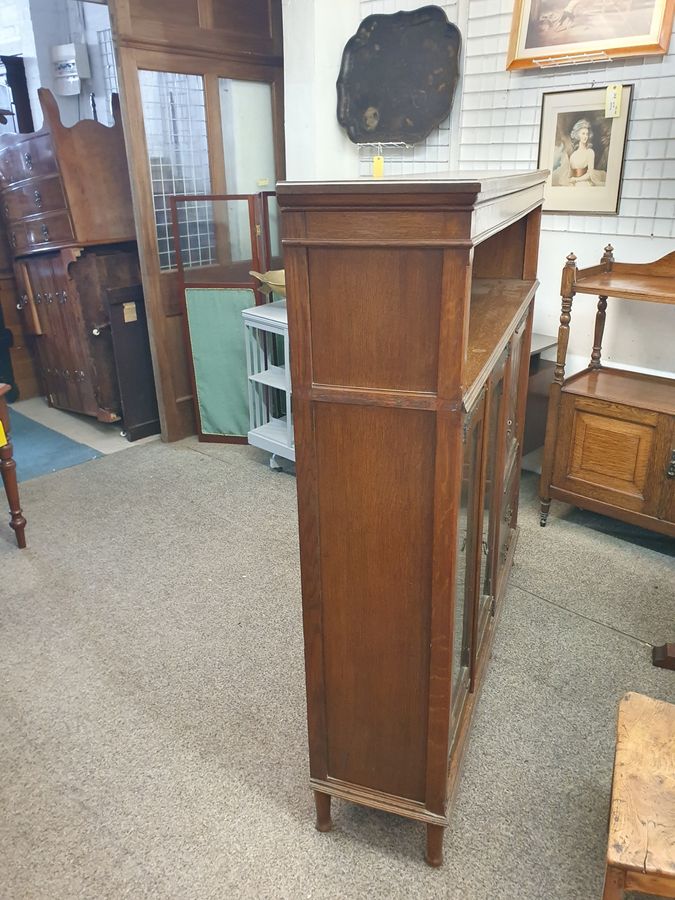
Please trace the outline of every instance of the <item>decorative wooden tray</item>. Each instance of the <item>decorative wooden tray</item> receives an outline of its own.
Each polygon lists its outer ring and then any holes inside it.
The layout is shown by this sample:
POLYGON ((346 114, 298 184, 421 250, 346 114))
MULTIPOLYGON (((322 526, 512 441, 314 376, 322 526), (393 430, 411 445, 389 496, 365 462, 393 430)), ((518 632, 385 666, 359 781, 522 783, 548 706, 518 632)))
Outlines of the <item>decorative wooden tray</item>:
POLYGON ((459 72, 460 32, 439 7, 429 6, 410 12, 399 12, 392 15, 372 15, 363 20, 357 32, 346 44, 337 83, 338 99, 337 117, 353 143, 402 142, 413 144, 423 140, 450 112, 459 72))

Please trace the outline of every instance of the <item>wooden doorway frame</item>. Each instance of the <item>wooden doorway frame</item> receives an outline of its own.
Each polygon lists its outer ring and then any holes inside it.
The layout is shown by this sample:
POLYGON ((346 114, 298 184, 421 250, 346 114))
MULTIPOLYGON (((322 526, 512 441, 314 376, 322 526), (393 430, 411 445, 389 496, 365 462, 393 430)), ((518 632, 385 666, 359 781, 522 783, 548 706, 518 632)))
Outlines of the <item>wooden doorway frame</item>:
MULTIPOLYGON (((183 341, 183 316, 177 270, 160 271, 152 186, 139 77, 140 70, 160 71, 201 76, 203 80, 206 112, 211 194, 227 194, 218 79, 225 78, 270 83, 272 94, 275 164, 278 180, 285 176, 283 85, 283 63, 281 53, 281 3, 269 0, 269 32, 258 35, 231 34, 213 26, 213 0, 192 0, 198 13, 198 24, 180 26, 162 23, 162 2, 156 1, 157 14, 153 20, 137 11, 152 6, 151 0, 109 0, 120 87, 122 115, 131 180, 133 205, 163 440, 172 441, 196 433, 190 369, 183 341)), ((191 0, 182 0, 183 9, 191 0)))

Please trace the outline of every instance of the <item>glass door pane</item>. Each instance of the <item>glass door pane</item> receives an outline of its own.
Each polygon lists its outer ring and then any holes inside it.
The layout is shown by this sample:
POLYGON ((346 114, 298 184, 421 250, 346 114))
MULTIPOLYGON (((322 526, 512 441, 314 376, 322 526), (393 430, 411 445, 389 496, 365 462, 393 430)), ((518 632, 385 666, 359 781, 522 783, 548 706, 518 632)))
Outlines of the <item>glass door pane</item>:
POLYGON ((452 726, 454 731, 459 721, 464 701, 470 687, 471 665, 475 614, 476 616, 478 555, 480 547, 481 531, 479 519, 481 451, 484 405, 484 398, 467 417, 460 502, 458 518, 455 591, 452 661, 452 726))
MULTIPOLYGON (((203 78, 197 75, 141 70, 139 77, 144 122, 152 182, 160 266, 163 271, 176 269, 176 262, 168 197, 174 195, 209 194, 211 191, 203 78)), ((213 260, 213 224, 208 217, 209 208, 194 201, 192 212, 192 253, 196 264, 205 265, 213 260)))
MULTIPOLYGON (((272 96, 271 84, 266 83, 219 78, 219 86, 227 194, 254 194, 275 190, 276 182, 272 96)), ((277 207, 273 197, 268 203, 270 239, 272 256, 279 256, 279 225, 277 207)), ((238 231, 243 234, 248 227, 248 220, 239 222, 238 231)), ((232 237, 238 232, 231 232, 232 237)))
POLYGON ((496 573, 495 556, 497 545, 499 502, 499 495, 502 485, 502 473, 499 468, 501 432, 500 425, 504 417, 506 364, 507 358, 505 351, 500 364, 498 363, 490 382, 484 451, 485 467, 482 504, 482 532, 480 546, 479 612, 476 650, 480 648, 493 607, 493 600, 496 594, 496 573))

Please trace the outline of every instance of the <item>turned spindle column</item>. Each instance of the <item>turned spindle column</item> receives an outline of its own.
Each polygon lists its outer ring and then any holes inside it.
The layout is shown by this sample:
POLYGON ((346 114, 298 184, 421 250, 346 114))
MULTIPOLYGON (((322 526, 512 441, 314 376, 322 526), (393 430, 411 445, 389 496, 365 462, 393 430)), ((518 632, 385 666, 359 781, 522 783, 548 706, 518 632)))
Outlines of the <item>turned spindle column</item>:
POLYGON ((6 434, 6 443, 0 447, 0 472, 10 509, 10 527, 14 530, 18 547, 23 550, 26 546, 25 532, 26 520, 21 510, 16 473, 16 464, 13 458, 13 450, 9 435, 9 416, 4 395, 10 390, 10 385, 0 384, 0 418, 6 434))
MULTIPOLYGON (((607 304, 607 296, 600 295, 597 307, 594 336, 594 342, 589 367, 593 369, 597 369, 601 367, 602 340, 603 338, 605 325, 607 304)), ((604 265, 606 272, 611 272, 614 264, 613 249, 613 245, 609 244, 605 247, 603 256, 601 258, 601 265, 604 265)))
POLYGON ((562 306, 558 336, 557 355, 553 381, 550 388, 547 422, 540 486, 540 526, 545 527, 551 501, 549 490, 551 482, 558 428, 558 416, 562 387, 564 382, 566 357, 569 338, 569 329, 577 270, 575 253, 569 253, 562 275, 561 286, 562 306))

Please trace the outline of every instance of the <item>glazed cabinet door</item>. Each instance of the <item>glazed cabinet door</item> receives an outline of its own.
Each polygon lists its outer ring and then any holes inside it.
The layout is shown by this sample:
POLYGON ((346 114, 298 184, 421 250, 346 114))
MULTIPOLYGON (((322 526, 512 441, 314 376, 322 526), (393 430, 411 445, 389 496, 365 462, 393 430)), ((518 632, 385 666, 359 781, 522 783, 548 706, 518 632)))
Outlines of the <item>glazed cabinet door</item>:
POLYGON ((461 718, 462 709, 473 684, 475 673, 476 648, 475 637, 477 629, 479 586, 482 551, 482 515, 481 478, 483 434, 486 404, 485 391, 470 411, 466 413, 464 424, 462 477, 458 521, 455 563, 454 616, 453 626, 451 706, 451 744, 461 718))
POLYGON ((523 376, 527 377, 529 370, 529 340, 525 341, 528 334, 528 317, 526 314, 518 325, 511 339, 509 352, 510 362, 510 374, 508 390, 505 429, 506 451, 505 468, 505 481, 509 480, 515 467, 519 463, 521 452, 521 442, 524 423, 520 420, 524 413, 525 404, 521 402, 522 393, 527 394, 527 384, 523 385, 523 376))
POLYGON ((509 360, 510 350, 506 347, 489 378, 483 444, 483 468, 481 484, 481 522, 479 590, 478 613, 474 638, 474 644, 478 653, 486 635, 490 618, 494 615, 497 592, 499 532, 499 520, 504 479, 504 460, 509 450, 504 439, 506 418, 509 405, 509 360))

